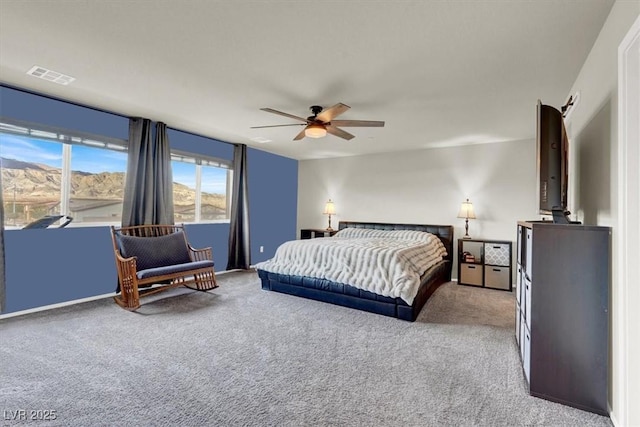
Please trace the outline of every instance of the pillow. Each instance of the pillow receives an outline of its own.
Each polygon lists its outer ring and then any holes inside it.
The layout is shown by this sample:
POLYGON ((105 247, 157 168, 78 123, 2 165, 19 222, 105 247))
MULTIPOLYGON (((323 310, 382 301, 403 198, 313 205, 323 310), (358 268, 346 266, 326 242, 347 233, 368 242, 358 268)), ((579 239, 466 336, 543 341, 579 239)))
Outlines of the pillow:
POLYGON ((414 230, 401 230, 379 229, 355 228, 345 228, 336 233, 335 236, 350 238, 387 238, 411 240, 427 241, 432 234, 427 232, 414 230))
POLYGON ((155 237, 142 237, 117 234, 116 237, 120 252, 123 257, 137 257, 137 271, 153 268, 191 262, 188 247, 187 247, 183 230, 178 232, 163 236, 155 237))
POLYGON ((344 228, 336 233, 333 237, 352 238, 380 238, 406 240, 422 242, 428 243, 436 246, 439 255, 446 256, 447 252, 445 247, 441 240, 435 235, 426 231, 410 230, 392 230, 378 229, 356 228, 344 228))
POLYGON ((372 237, 371 234, 379 230, 361 228, 345 228, 335 233, 333 237, 354 238, 363 238, 372 237))

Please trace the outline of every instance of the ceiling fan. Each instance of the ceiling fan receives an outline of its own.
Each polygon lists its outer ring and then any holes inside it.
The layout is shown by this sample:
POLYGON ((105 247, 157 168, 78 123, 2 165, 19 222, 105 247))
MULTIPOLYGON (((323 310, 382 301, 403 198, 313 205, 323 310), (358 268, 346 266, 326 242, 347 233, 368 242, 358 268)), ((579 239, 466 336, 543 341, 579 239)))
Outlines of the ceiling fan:
POLYGON ((261 110, 293 119, 303 122, 301 123, 277 125, 259 126, 251 127, 251 129, 290 126, 306 126, 303 130, 295 136, 293 140, 300 140, 305 137, 316 138, 324 137, 328 133, 350 141, 355 136, 339 128, 339 127, 384 127, 385 121, 353 120, 332 120, 336 117, 350 109, 350 107, 341 103, 339 103, 329 108, 325 109, 320 106, 315 105, 310 107, 312 115, 306 118, 304 118, 269 108, 261 108, 261 110))

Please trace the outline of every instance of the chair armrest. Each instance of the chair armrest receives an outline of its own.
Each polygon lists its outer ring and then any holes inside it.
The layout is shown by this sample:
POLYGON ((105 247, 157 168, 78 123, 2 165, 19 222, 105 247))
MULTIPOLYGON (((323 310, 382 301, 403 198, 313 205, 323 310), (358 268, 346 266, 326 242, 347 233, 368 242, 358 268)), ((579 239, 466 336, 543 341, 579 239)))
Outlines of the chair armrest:
POLYGON ((133 260, 134 261, 138 258, 134 256, 126 258, 121 255, 120 252, 121 251, 116 250, 115 253, 115 257, 117 262, 120 263, 128 263, 133 260))
POLYGON ((189 244, 188 245, 188 249, 189 247, 190 254, 192 261, 194 261, 213 260, 212 253, 212 248, 210 247, 198 249, 194 248, 189 244))
POLYGON ((121 296, 114 297, 117 303, 127 310, 135 310, 140 306, 139 297, 137 271, 137 257, 124 258, 117 249, 114 252, 119 284, 119 289, 121 296))
POLYGON ((130 257, 126 258, 122 256, 118 250, 115 251, 115 256, 118 273, 122 279, 129 277, 136 277, 137 267, 137 257, 130 257))

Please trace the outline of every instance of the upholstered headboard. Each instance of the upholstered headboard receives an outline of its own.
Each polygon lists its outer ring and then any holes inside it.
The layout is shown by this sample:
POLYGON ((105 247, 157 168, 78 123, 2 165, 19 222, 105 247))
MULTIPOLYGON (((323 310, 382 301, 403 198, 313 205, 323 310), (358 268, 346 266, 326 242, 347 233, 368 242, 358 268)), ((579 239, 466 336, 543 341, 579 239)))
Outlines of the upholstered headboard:
POLYGON ((454 227, 450 225, 437 225, 415 224, 376 223, 370 222, 340 221, 338 229, 341 230, 345 228, 363 228, 372 229, 395 230, 415 230, 428 232, 438 236, 443 243, 447 251, 447 255, 445 259, 452 263, 453 259, 453 239, 454 227))

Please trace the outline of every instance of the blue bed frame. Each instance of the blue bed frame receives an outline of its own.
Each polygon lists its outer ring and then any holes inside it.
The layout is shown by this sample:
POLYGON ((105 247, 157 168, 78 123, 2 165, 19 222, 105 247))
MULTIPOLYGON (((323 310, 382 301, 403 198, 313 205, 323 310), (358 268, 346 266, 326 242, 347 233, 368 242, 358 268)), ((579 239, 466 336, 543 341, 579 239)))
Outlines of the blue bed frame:
POLYGON ((443 261, 430 269, 421 278, 421 284, 412 306, 408 304, 400 298, 391 298, 356 288, 347 284, 336 283, 328 280, 309 277, 286 275, 257 270, 262 283, 262 289, 274 291, 330 303, 411 321, 415 321, 421 310, 432 293, 442 284, 451 280, 451 276, 453 252, 453 226, 447 225, 426 225, 360 222, 344 221, 339 223, 339 230, 346 228, 363 228, 393 230, 411 230, 426 231, 438 236, 445 246, 448 255, 443 261))

